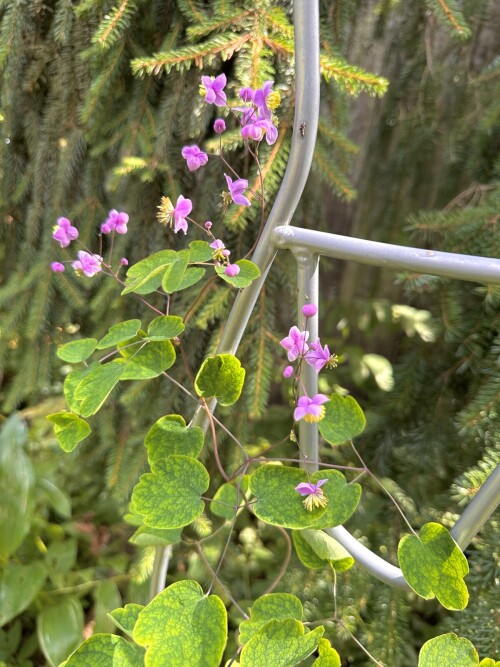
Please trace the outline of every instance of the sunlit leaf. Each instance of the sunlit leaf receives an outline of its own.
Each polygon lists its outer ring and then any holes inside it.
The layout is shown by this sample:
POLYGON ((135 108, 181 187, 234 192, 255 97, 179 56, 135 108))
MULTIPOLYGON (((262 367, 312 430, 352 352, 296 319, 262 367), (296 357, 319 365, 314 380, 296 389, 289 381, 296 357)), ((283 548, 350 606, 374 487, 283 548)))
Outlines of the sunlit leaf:
POLYGON ((293 542, 300 560, 307 567, 314 569, 318 569, 329 564, 338 572, 345 572, 353 566, 355 561, 346 549, 336 540, 325 532, 317 530, 306 529, 302 531, 293 531, 293 542))
POLYGON ((219 667, 223 652, 227 639, 227 616, 225 607, 220 598, 214 595, 206 596, 198 583, 191 580, 184 580, 174 583, 153 599, 139 614, 133 633, 134 640, 141 646, 147 646, 146 657, 146 664, 151 666, 186 667, 219 667))
POLYGON ((141 321, 138 319, 132 319, 113 325, 108 332, 99 342, 96 349, 104 349, 115 346, 133 339, 137 334, 141 327, 141 321))
POLYGON ((90 357, 96 348, 98 342, 97 339, 91 338, 85 338, 69 342, 58 347, 57 352, 57 356, 62 360, 71 363, 76 363, 84 361, 90 357))
POLYGON ((205 359, 195 379, 195 388, 199 396, 205 397, 211 397, 215 396, 222 406, 228 406, 234 404, 238 399, 241 393, 245 376, 245 369, 242 368, 239 360, 233 354, 221 354, 205 359))
POLYGON ((421 649, 419 655, 418 667, 478 667, 479 659, 477 652, 471 642, 465 638, 459 638, 455 633, 448 633, 434 638, 426 642, 421 649))
POLYGON ((463 578, 469 571, 467 560, 447 529, 442 525, 432 522, 424 525, 419 532, 419 537, 412 535, 405 535, 400 541, 398 549, 398 558, 401 569, 406 580, 415 593, 426 599, 436 597, 443 606, 452 610, 462 610, 467 606, 468 598, 468 590, 463 578))
POLYGON ((47 416, 47 419, 54 424, 54 432, 63 450, 67 452, 73 451, 77 445, 91 433, 91 429, 88 423, 77 415, 69 412, 62 411, 47 416))
POLYGON ((333 648, 328 640, 320 637, 318 644, 318 649, 319 657, 313 662, 312 667, 341 667, 341 660, 337 651, 333 648))
POLYGON ((139 349, 132 346, 120 348, 120 353, 123 359, 119 359, 114 362, 122 369, 122 373, 121 380, 136 380, 151 379, 159 376, 163 372, 172 367, 176 359, 175 349, 169 340, 155 342, 143 343, 143 347, 139 349))
POLYGON ((228 283, 237 288, 244 288, 251 284, 254 280, 260 276, 260 270, 256 264, 248 260, 243 259, 236 262, 236 263, 240 268, 240 272, 235 276, 227 276, 225 273, 225 266, 216 266, 215 269, 220 278, 221 278, 228 283))
POLYGON ((107 634, 95 634, 85 641, 70 657, 63 666, 66 667, 144 667, 144 663, 143 650, 133 645, 123 638, 115 635, 107 634))
POLYGON ((239 640, 241 644, 245 644, 261 630, 270 620, 289 619, 302 620, 303 612, 303 607, 300 599, 294 595, 287 593, 273 593, 263 595, 256 599, 250 610, 250 619, 240 622, 240 629, 239 640))
POLYGON ((172 250, 163 250, 149 256, 130 267, 127 272, 126 282, 126 286, 122 293, 124 295, 133 292, 141 294, 147 294, 153 292, 160 286, 163 275, 172 262, 176 261, 177 253, 172 250))
POLYGON ((198 427, 187 427, 183 418, 179 415, 167 415, 159 419, 147 433, 144 443, 148 450, 148 459, 150 463, 160 458, 165 458, 173 454, 181 454, 195 458, 199 455, 204 445, 204 435, 202 429, 198 427))
POLYGON ((110 612, 109 615, 120 630, 124 632, 131 638, 132 638, 135 625, 139 614, 144 608, 144 606, 136 603, 129 603, 125 605, 125 607, 116 609, 110 612))
POLYGON ((76 388, 74 396, 79 405, 78 412, 84 417, 88 417, 96 413, 103 404, 113 389, 124 374, 125 368, 115 362, 111 362, 98 366, 82 379, 76 388))
POLYGON ((352 396, 343 397, 338 394, 333 394, 328 402, 324 404, 325 410, 324 418, 319 423, 319 430, 322 436, 329 444, 336 445, 341 444, 353 438, 361 433, 365 429, 366 421, 363 412, 358 404, 352 396))
POLYGON ((184 324, 182 318, 177 316, 165 316, 157 316, 148 326, 148 339, 152 341, 159 340, 165 340, 174 338, 184 331, 184 324))
POLYGON ((265 624, 257 634, 245 644, 240 656, 241 667, 255 667, 259 665, 270 667, 293 667, 317 650, 318 642, 325 630, 321 625, 308 633, 302 623, 294 619, 288 618, 281 620, 272 620, 265 624))

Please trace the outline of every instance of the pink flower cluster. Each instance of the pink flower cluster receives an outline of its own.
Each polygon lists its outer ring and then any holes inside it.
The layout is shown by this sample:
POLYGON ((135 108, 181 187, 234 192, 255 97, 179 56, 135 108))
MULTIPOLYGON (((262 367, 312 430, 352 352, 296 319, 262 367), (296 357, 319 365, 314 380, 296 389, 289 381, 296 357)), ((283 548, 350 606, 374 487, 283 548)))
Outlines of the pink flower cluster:
MULTIPOLYGON (((81 250, 77 252, 77 259, 71 262, 72 267, 78 275, 83 275, 87 277, 91 277, 102 271, 103 258, 97 254, 91 253, 85 250, 81 250)), ((64 217, 59 217, 53 231, 52 238, 58 242, 61 248, 65 248, 69 246, 71 242, 79 238, 79 233, 77 228, 71 224, 70 220, 64 217)), ((113 209, 109 211, 108 216, 105 222, 101 224, 100 231, 103 235, 109 234, 115 232, 118 234, 126 234, 129 218, 128 214, 113 209)), ((56 273, 60 273, 65 271, 65 264, 60 262, 55 261, 50 264, 51 270, 56 273)), ((128 266, 128 260, 123 257, 120 261, 120 266, 128 266)))

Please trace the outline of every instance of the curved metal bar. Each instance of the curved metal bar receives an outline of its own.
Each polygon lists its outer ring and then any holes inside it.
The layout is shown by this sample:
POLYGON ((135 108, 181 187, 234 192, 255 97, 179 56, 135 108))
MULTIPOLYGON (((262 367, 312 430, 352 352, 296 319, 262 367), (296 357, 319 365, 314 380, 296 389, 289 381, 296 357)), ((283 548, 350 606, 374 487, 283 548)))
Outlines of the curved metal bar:
POLYGON ((290 226, 281 226, 274 230, 272 241, 277 248, 293 250, 298 247, 329 257, 356 261, 360 263, 399 270, 408 270, 433 275, 488 284, 500 284, 500 259, 465 255, 382 243, 290 226))
MULTIPOLYGON (((314 152, 318 124, 320 99, 319 40, 319 0, 295 0, 293 8, 295 56, 295 105, 294 128, 289 158, 281 186, 252 258, 261 270, 261 277, 239 293, 234 303, 222 334, 218 348, 219 353, 236 352, 270 267, 277 251, 271 243, 272 233, 277 226, 289 224, 299 202, 309 174, 314 152)), ((153 597, 164 589, 165 581, 165 572, 158 561, 165 562, 163 551, 156 556, 150 588, 153 597)), ((206 433, 209 423, 206 414, 202 408, 198 408, 191 423, 200 426, 206 433)), ((209 401, 210 411, 215 409, 216 401, 209 401)))
POLYGON ((488 477, 455 524, 451 530, 451 534, 461 549, 464 550, 482 526, 488 519, 494 511, 500 502, 500 464, 497 464, 496 468, 488 477))

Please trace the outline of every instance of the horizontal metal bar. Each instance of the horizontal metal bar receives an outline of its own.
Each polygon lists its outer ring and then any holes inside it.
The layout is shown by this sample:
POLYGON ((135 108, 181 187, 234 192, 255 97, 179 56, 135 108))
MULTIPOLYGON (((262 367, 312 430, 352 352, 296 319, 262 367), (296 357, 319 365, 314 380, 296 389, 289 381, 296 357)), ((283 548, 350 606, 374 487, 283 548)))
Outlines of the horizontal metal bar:
POLYGON ((388 244, 348 237, 312 230, 308 230, 286 225, 275 228, 271 240, 278 249, 300 248, 329 257, 347 260, 353 260, 365 264, 389 268, 476 282, 484 284, 500 284, 500 259, 473 256, 388 244))

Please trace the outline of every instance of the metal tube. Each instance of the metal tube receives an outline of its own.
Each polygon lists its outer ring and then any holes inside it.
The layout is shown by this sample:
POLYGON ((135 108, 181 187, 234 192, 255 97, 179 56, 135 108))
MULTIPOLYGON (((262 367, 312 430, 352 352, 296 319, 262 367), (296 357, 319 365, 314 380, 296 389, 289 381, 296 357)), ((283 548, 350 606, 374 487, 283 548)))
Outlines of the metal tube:
MULTIPOLYGON (((301 248, 294 248, 294 254, 297 264, 297 308, 299 321, 298 326, 303 331, 305 319, 301 312, 302 306, 306 303, 311 303, 317 306, 319 298, 319 256, 301 248)), ((308 461, 315 462, 319 461, 318 430, 318 425, 301 420, 299 424, 299 443, 302 454, 306 459, 303 467, 313 473, 318 467, 317 463, 309 463, 308 461)), ((314 368, 304 363, 301 369, 301 383, 308 396, 313 397, 318 391, 318 375, 314 368)), ((317 341, 318 335, 318 314, 308 320, 309 342, 317 341)), ((299 386, 299 396, 304 393, 299 386)))
POLYGON ((400 270, 415 271, 421 273, 489 284, 500 284, 500 259, 480 257, 381 243, 289 226, 282 226, 275 229, 272 238, 273 243, 280 249, 292 249, 298 247, 329 257, 356 261, 365 264, 400 270))
POLYGON ((494 511, 500 502, 500 464, 498 464, 464 511, 451 530, 451 534, 461 549, 464 550, 483 525, 494 511))

